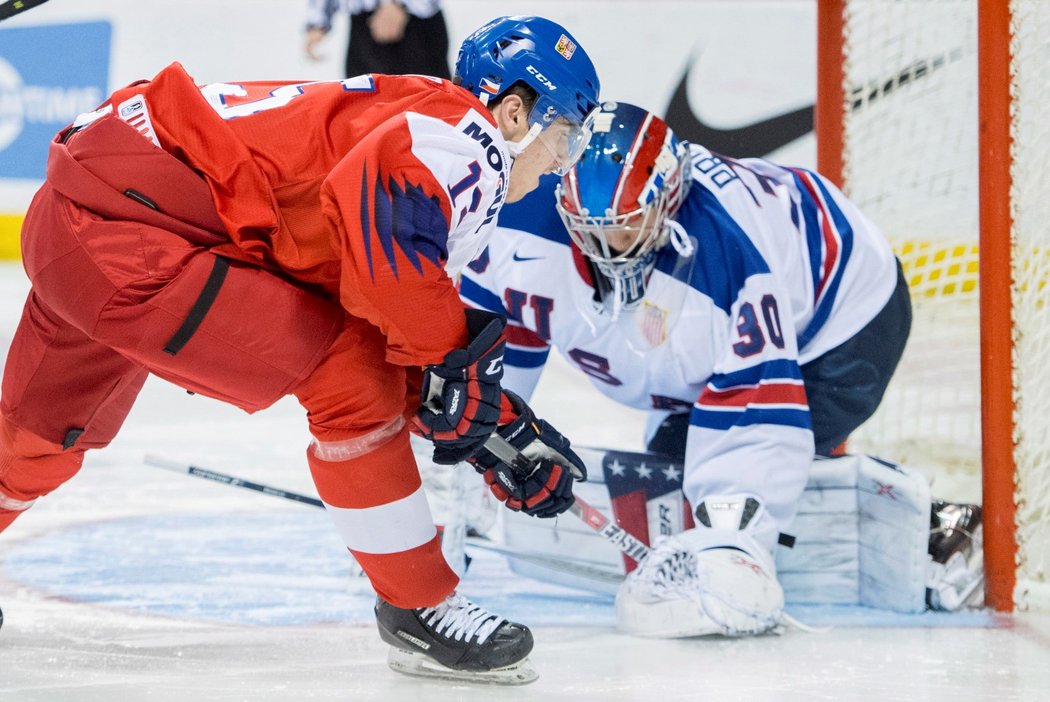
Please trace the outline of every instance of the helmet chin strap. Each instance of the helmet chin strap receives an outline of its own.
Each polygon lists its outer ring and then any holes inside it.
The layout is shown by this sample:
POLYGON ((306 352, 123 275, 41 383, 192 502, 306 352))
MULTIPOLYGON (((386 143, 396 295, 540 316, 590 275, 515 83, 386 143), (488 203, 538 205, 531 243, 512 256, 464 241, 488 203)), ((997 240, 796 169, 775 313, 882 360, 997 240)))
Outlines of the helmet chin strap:
POLYGON ((678 254, 684 257, 689 257, 693 255, 695 249, 693 244, 683 226, 673 219, 668 217, 665 222, 671 230, 670 239, 672 245, 678 254))
POLYGON ((528 132, 518 141, 507 141, 508 150, 512 159, 516 158, 530 144, 536 139, 542 130, 542 127, 538 124, 532 124, 528 132))
MULTIPOLYGON (((689 259, 695 252, 694 244, 683 226, 669 216, 665 221, 670 231, 670 243, 680 257, 689 259)), ((615 322, 626 307, 624 300, 626 296, 625 288, 626 282, 619 276, 610 276, 612 287, 611 295, 612 301, 610 312, 610 319, 615 322)))
POLYGON ((623 289, 624 285, 622 280, 618 277, 613 279, 613 305, 610 317, 612 321, 616 321, 619 317, 624 307, 623 299, 625 294, 623 289))

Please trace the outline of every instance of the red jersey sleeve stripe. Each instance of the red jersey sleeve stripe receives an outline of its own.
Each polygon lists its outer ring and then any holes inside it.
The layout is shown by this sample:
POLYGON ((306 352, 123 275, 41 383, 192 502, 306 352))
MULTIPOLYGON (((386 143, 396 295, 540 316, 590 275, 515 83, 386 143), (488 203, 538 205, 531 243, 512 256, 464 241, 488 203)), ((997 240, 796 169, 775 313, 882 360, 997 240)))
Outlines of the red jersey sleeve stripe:
POLYGON ((736 407, 740 408, 752 405, 808 405, 804 386, 800 383, 763 383, 756 386, 748 386, 731 388, 724 390, 718 390, 709 386, 704 390, 699 399, 699 404, 703 406, 724 407, 736 407))
POLYGON ((517 346, 529 348, 545 348, 549 344, 531 330, 519 326, 515 326, 513 323, 507 326, 506 332, 508 343, 517 346))

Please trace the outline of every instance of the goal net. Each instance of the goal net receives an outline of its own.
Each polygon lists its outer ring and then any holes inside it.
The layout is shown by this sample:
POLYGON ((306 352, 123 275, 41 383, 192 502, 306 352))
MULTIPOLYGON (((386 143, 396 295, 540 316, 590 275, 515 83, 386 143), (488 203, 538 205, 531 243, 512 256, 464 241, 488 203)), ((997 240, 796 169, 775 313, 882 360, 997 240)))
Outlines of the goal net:
POLYGON ((989 603, 1000 609, 1050 609, 1050 524, 1050 314, 1049 305, 1050 252, 1050 84, 1045 70, 1050 64, 1050 2, 1029 0, 820 0, 819 169, 842 182, 845 191, 885 232, 902 262, 912 293, 914 321, 906 352, 878 413, 849 440, 851 448, 933 471, 936 497, 979 502, 994 488, 1005 489, 1005 505, 986 500, 986 554, 1006 563, 1003 574, 989 566, 989 603), (985 365, 1003 365, 999 383, 1005 387, 1007 409, 989 415, 990 397, 982 398, 982 323, 982 315, 1014 322, 998 334, 1009 337, 1013 348, 995 364, 985 350, 985 365), (1000 178, 989 167, 989 130, 1006 129, 1013 145, 993 158, 1009 165, 1000 178), (1008 203, 1009 225, 999 237, 988 227, 986 208, 999 198, 1008 203), (989 95, 979 77, 983 66, 985 79, 1003 87, 1001 112, 988 111, 989 95), (989 76, 989 50, 1008 56, 999 75, 989 76), (999 270, 989 270, 992 246, 1007 253, 999 270), (988 43, 993 22, 1003 23, 1001 46, 988 43), (995 469, 988 452, 1002 452, 1007 469, 995 469), (1002 447, 987 439, 990 430, 1005 438, 1002 447), (989 285, 991 275, 1004 282, 1001 290, 989 285))

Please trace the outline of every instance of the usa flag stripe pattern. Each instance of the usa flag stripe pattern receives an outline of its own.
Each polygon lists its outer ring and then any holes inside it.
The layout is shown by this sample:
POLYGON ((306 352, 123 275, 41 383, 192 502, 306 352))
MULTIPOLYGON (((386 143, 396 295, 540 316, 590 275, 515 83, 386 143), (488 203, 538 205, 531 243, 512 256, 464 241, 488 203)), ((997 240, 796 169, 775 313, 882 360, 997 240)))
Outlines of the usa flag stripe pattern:
POLYGON ((507 343, 505 361, 508 365, 523 368, 538 368, 544 366, 549 356, 550 346, 534 332, 510 320, 506 329, 507 343))
POLYGON ((692 411, 691 424, 704 428, 726 430, 732 427, 759 424, 776 424, 807 429, 811 427, 808 404, 800 369, 793 360, 779 359, 729 374, 717 374, 711 377, 692 411))
POLYGON ((815 244, 814 238, 819 238, 820 261, 811 253, 819 249, 816 245, 810 245, 811 264, 814 276, 814 315, 798 338, 798 348, 802 350, 822 328, 830 315, 853 245, 853 230, 845 216, 834 202, 828 190, 816 175, 804 169, 792 168, 792 172, 801 194, 803 216, 811 243, 815 244))

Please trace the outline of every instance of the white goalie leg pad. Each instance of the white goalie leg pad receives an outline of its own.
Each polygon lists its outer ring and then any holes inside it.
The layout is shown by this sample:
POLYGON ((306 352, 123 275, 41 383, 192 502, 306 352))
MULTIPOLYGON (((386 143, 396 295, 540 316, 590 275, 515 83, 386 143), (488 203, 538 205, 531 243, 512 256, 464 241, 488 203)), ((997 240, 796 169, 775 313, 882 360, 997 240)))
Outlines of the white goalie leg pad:
POLYGON ((852 455, 830 459, 819 458, 815 461, 795 519, 787 531, 795 537, 794 548, 777 550, 777 565, 788 602, 861 605, 901 612, 919 612, 925 610, 925 580, 927 575, 930 510, 931 506, 929 485, 925 477, 916 471, 866 456, 852 455))
MULTIPOLYGON (((915 612, 924 609, 931 507, 927 480, 918 472, 861 455, 815 459, 795 517, 785 532, 796 538, 794 548, 776 547, 776 573, 788 603, 863 605, 903 612, 915 612)), ((613 594, 626 572, 623 555, 611 544, 574 518, 542 520, 504 511, 505 544, 521 552, 523 557, 508 556, 513 572, 560 585, 613 594)), ((653 540, 684 530, 681 490, 647 500, 644 521, 653 540)), ((578 453, 587 463, 591 480, 574 486, 575 491, 604 514, 615 515, 608 487, 601 482, 604 451, 579 448, 578 453)), ((661 457, 653 456, 648 466, 658 465, 661 457)))
POLYGON ((858 483, 858 504, 860 511, 860 605, 903 612, 920 612, 926 609, 925 587, 927 574, 931 502, 930 487, 926 477, 915 471, 861 455, 858 483))
POLYGON ((857 482, 859 459, 855 455, 831 459, 817 458, 812 466, 806 487, 800 498, 794 519, 786 531, 796 539, 792 548, 778 548, 775 553, 780 582, 784 588, 786 601, 790 603, 859 605, 860 558, 859 554, 860 532, 857 492, 857 482))
MULTIPOLYGON (((755 527, 769 517, 756 499, 741 495, 706 498, 700 507, 718 503, 721 514, 744 515, 740 528, 715 528, 700 526, 663 539, 625 580, 616 596, 617 627, 623 632, 641 636, 672 638, 714 635, 736 637, 761 634, 775 630, 782 619, 784 599, 772 556, 754 537, 755 527)), ((711 523, 718 526, 720 520, 712 516, 711 523)))

